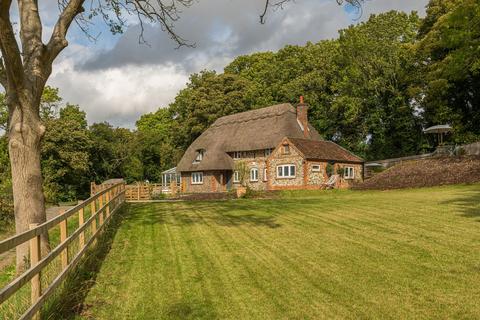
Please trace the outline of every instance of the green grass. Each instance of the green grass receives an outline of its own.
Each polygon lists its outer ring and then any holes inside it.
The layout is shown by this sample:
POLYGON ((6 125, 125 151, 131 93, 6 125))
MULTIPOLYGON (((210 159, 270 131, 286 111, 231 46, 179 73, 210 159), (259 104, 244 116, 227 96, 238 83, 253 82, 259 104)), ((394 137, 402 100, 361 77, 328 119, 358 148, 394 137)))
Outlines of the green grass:
POLYGON ((79 275, 63 298, 64 308, 52 307, 58 313, 48 318, 117 319, 292 319, 371 318, 392 319, 415 318, 445 319, 450 318, 479 319, 480 315, 480 185, 470 185, 382 192, 375 191, 285 192, 280 199, 138 204, 130 204, 113 225, 100 253, 90 256, 90 264, 80 269, 79 275))
POLYGON ((418 318, 443 319, 450 318, 479 319, 480 313, 480 185, 470 185, 382 192, 374 191, 292 192, 284 193, 281 199, 139 204, 129 205, 116 232, 110 251, 99 267, 99 272, 84 294, 79 318, 96 319, 283 319, 381 318, 386 319, 418 318))

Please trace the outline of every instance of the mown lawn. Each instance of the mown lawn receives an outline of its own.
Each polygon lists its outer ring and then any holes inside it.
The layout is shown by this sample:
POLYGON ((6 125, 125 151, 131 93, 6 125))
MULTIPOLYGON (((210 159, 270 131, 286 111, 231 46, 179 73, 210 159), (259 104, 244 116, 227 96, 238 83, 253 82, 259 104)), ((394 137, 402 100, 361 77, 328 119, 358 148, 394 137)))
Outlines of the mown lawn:
POLYGON ((337 191, 327 192, 295 192, 283 194, 282 199, 140 204, 129 205, 115 235, 111 249, 102 264, 93 286, 87 294, 79 317, 89 319, 339 319, 377 318, 388 319, 419 318, 442 319, 451 318, 480 319, 480 185, 469 185, 382 192, 337 191))

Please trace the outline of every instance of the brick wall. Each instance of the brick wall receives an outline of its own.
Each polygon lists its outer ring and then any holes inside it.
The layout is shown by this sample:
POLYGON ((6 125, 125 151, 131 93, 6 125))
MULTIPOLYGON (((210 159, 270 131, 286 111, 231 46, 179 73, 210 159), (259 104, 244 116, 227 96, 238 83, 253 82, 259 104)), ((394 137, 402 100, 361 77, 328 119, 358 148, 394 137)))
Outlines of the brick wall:
POLYGON ((225 183, 222 184, 222 180, 226 179, 225 172, 221 171, 203 171, 203 184, 192 184, 191 179, 191 173, 188 172, 182 173, 182 192, 187 193, 197 193, 220 192, 225 192, 226 190, 225 183))

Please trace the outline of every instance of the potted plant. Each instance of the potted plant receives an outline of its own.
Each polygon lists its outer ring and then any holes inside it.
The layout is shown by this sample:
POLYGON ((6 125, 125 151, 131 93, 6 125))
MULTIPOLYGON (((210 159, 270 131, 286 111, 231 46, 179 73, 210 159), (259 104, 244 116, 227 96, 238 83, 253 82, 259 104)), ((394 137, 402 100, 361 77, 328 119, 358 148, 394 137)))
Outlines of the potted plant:
POLYGON ((238 198, 244 197, 247 192, 247 187, 246 182, 248 175, 248 168, 245 162, 237 162, 235 165, 235 171, 238 172, 238 176, 240 185, 236 189, 236 193, 238 198))

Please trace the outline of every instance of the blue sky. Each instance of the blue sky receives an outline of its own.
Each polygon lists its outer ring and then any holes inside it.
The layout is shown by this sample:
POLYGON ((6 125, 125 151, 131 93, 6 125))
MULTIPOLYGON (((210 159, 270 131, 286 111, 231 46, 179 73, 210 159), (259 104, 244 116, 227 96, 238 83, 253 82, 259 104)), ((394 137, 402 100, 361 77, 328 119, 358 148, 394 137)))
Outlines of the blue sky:
MULTIPOLYGON (((68 36, 69 46, 56 61, 53 72, 48 84, 58 87, 63 98, 67 102, 78 104, 87 112, 89 122, 107 121, 115 125, 132 128, 140 115, 168 105, 174 98, 177 92, 184 87, 190 74, 205 69, 214 69, 221 72, 224 66, 238 55, 267 50, 276 50, 288 44, 302 44, 336 37, 338 30, 367 19, 369 15, 394 9, 409 12, 414 10, 423 15, 427 0, 367 0, 361 17, 354 7, 338 6, 335 0, 298 0, 288 3, 283 9, 268 13, 265 25, 258 24, 259 14, 262 10, 263 2, 256 0, 199 0, 192 6, 183 10, 180 21, 175 25, 177 31, 185 38, 196 43, 196 47, 175 49, 175 45, 158 26, 147 25, 145 36, 150 45, 138 44, 139 28, 134 19, 129 17, 130 25, 122 35, 112 35, 100 20, 90 27, 90 33, 98 37, 97 41, 91 41, 76 26, 72 27, 68 36)), ((45 27, 44 34, 47 39, 58 13, 55 1, 42 1, 41 14, 45 27)))

